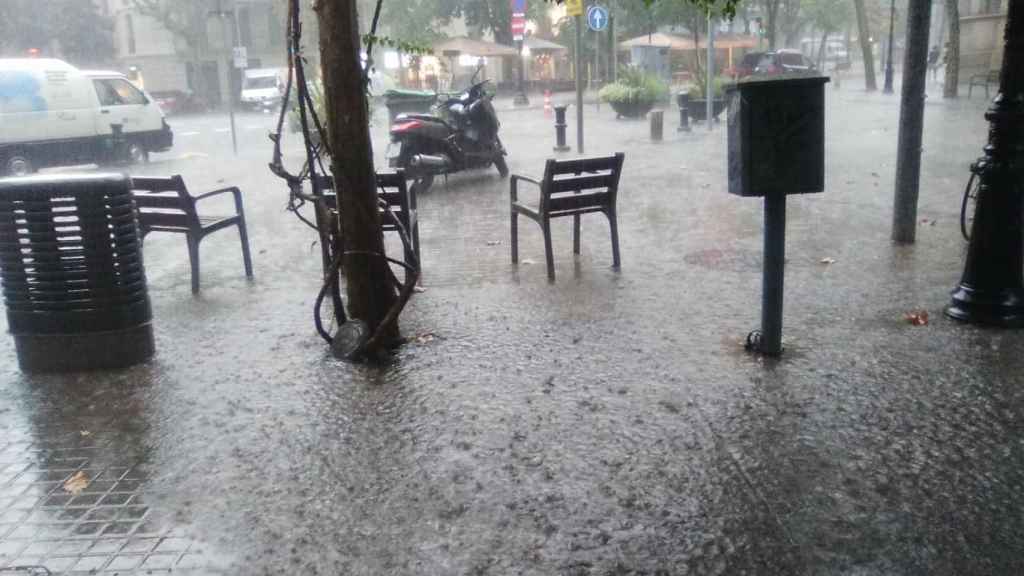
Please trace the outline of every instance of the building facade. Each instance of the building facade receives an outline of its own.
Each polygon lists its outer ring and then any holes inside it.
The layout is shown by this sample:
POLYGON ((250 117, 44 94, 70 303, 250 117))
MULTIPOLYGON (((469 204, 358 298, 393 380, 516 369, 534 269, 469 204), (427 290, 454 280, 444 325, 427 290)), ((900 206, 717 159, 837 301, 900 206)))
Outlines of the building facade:
POLYGON ((275 0, 165 0, 170 2, 209 4, 214 10, 194 12, 200 15, 191 21, 191 30, 201 27, 202 33, 192 34, 193 40, 172 32, 158 19, 143 13, 132 0, 97 0, 102 10, 114 20, 114 41, 117 65, 151 92, 170 91, 174 90, 191 92, 208 104, 217 105, 225 102, 228 97, 239 99, 242 71, 233 65, 231 56, 232 46, 246 47, 248 68, 286 67, 286 43, 283 16, 275 7, 275 0))

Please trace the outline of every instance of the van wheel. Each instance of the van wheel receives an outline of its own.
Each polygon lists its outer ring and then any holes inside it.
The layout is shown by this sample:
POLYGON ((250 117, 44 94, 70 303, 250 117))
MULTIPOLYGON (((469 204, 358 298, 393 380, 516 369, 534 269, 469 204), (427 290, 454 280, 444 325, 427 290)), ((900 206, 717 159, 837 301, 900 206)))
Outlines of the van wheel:
POLYGON ((16 152, 4 160, 3 167, 3 173, 12 176, 22 176, 29 175, 35 172, 35 167, 28 156, 20 152, 16 152))
POLYGON ((142 144, 136 142, 128 145, 127 154, 128 160, 130 164, 135 164, 148 163, 149 159, 149 153, 142 144))

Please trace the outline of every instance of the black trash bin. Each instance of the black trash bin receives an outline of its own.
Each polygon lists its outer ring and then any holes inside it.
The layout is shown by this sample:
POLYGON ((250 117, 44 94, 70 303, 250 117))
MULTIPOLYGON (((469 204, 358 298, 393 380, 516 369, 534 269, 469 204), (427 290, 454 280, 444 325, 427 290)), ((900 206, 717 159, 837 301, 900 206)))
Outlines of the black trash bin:
POLYGON ((385 101, 389 114, 389 122, 393 123, 397 116, 404 113, 420 113, 425 114, 430 112, 433 105, 436 101, 437 97, 434 92, 425 91, 403 90, 389 90, 385 92, 385 101))
POLYGON ((149 359, 154 353, 151 313, 134 205, 128 176, 99 174, 0 179, 0 276, 10 332, 14 338, 20 367, 27 372, 57 372, 126 367, 149 359))

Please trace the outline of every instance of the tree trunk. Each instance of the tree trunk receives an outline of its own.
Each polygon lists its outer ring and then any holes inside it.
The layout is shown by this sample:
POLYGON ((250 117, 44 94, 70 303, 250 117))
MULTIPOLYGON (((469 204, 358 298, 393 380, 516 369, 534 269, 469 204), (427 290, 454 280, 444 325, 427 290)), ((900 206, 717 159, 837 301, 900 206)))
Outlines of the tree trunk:
POLYGON ((825 68, 825 62, 826 44, 829 32, 827 29, 822 32, 822 37, 818 52, 818 66, 820 71, 824 72, 825 68))
POLYGON ((864 66, 865 70, 865 87, 868 92, 877 91, 877 86, 875 74, 873 54, 870 40, 871 36, 868 23, 864 0, 854 0, 858 27, 858 38, 861 46, 864 66))
MULTIPOLYGON (((316 4, 320 23, 320 46, 327 121, 326 126, 329 142, 336 143, 331 150, 331 166, 338 198, 341 234, 347 251, 359 253, 344 256, 349 315, 366 323, 371 332, 377 329, 396 299, 395 289, 391 283, 389 265, 380 257, 365 253, 384 254, 384 246, 377 205, 378 199, 368 122, 368 106, 360 55, 360 39, 356 0, 323 0, 316 4)), ((396 327, 385 341, 397 338, 398 332, 396 327)))
POLYGON ((943 98, 958 98, 960 51, 960 33, 958 0, 945 0, 946 16, 948 23, 949 37, 945 54, 945 78, 943 92, 943 98))
POLYGON ((778 24, 777 23, 777 17, 779 6, 779 0, 773 0, 769 3, 768 10, 768 29, 767 33, 769 46, 769 50, 775 51, 776 47, 776 40, 778 24))
POLYGON ((927 61, 931 8, 931 0, 909 0, 908 6, 906 35, 898 142, 892 239, 898 243, 911 243, 915 241, 923 130, 924 109, 928 67, 927 61))

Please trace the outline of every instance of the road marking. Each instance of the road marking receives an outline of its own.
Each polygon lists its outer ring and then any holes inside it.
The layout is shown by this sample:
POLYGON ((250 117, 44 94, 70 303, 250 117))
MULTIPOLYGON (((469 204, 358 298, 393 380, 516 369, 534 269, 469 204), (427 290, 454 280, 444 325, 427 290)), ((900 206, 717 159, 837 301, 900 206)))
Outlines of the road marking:
POLYGON ((182 132, 177 135, 182 136, 194 136, 199 135, 202 133, 197 131, 192 131, 190 132, 182 132))

